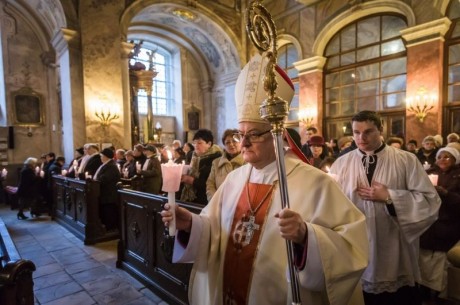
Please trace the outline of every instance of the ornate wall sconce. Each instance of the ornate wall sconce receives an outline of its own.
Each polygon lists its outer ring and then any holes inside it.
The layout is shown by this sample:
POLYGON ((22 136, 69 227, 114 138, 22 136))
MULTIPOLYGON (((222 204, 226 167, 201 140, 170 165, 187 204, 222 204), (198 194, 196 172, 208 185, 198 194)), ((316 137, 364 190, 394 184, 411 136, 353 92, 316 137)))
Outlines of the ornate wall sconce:
POLYGON ((417 117, 422 124, 429 111, 433 109, 437 99, 436 95, 429 95, 426 88, 422 85, 417 91, 414 97, 410 97, 406 98, 406 104, 407 110, 415 113, 416 119, 417 117))
POLYGON ((298 115, 299 121, 303 123, 305 127, 308 127, 312 125, 313 121, 317 115, 317 111, 316 108, 312 107, 307 107, 307 108, 299 110, 298 115))
POLYGON ((100 122, 101 126, 105 127, 109 126, 112 122, 114 120, 119 118, 119 112, 118 107, 110 105, 111 104, 105 103, 100 103, 95 106, 94 111, 95 116, 100 120, 100 122))

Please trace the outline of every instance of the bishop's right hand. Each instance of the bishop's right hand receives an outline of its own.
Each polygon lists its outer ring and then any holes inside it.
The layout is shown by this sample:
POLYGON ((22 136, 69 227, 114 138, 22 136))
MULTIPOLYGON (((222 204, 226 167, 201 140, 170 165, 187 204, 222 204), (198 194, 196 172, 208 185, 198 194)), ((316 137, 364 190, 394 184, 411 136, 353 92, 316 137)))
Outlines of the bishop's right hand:
MULTIPOLYGON (((181 230, 186 232, 190 232, 191 231, 192 221, 192 213, 186 209, 178 206, 176 205, 175 213, 176 223, 176 228, 177 230, 181 230)), ((170 210, 170 206, 167 202, 164 206, 164 209, 159 213, 162 217, 162 222, 163 222, 165 226, 169 226, 169 220, 170 222, 173 218, 173 214, 170 210)))

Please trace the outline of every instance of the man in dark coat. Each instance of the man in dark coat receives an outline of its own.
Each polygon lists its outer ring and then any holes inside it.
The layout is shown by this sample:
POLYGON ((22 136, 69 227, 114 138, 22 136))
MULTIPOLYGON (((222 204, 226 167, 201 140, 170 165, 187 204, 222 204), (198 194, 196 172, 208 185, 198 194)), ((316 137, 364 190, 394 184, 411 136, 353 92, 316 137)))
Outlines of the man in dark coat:
POLYGON ((101 151, 100 157, 102 164, 98 169, 94 175, 93 179, 100 182, 99 212, 101 221, 105 226, 109 232, 118 228, 119 218, 117 183, 120 179, 120 173, 114 159, 113 161, 114 154, 113 150, 107 148, 101 151))
POLYGON ((161 165, 158 156, 157 149, 151 145, 147 145, 144 150, 144 155, 145 153, 146 158, 145 162, 140 170, 136 170, 138 175, 142 175, 143 179, 143 191, 148 193, 155 194, 160 194, 162 183, 161 165))

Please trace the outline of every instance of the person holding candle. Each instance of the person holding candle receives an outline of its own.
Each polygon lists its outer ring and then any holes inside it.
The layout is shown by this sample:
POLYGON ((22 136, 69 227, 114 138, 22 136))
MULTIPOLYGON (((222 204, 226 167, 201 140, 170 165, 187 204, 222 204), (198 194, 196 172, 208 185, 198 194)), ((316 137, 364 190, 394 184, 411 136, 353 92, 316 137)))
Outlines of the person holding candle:
POLYGON ((417 151, 416 155, 419 160, 424 166, 427 169, 434 165, 436 160, 436 154, 438 150, 436 146, 436 142, 433 136, 428 136, 423 139, 421 148, 417 151))
POLYGON ((75 150, 74 158, 69 164, 69 168, 68 168, 66 176, 71 178, 75 178, 76 176, 76 172, 81 163, 82 159, 84 155, 84 151, 83 147, 80 147, 75 150))
POLYGON ((128 179, 129 179, 135 176, 136 174, 136 167, 133 152, 132 150, 128 150, 125 154, 126 161, 123 165, 121 172, 122 172, 123 178, 128 179))
POLYGON ((439 178, 435 187, 442 201, 439 211, 439 218, 420 236, 420 250, 419 261, 421 272, 421 288, 425 299, 435 298, 445 296, 445 290, 447 286, 447 253, 460 239, 460 154, 455 148, 449 147, 444 147, 439 150, 436 155, 436 164, 426 172, 430 175, 435 175, 439 178))
POLYGON ((222 156, 213 160, 211 170, 208 178, 206 184, 206 193, 208 201, 210 200, 216 191, 223 182, 228 174, 235 169, 243 165, 244 161, 241 152, 241 143, 233 139, 233 134, 238 133, 238 129, 228 129, 224 131, 222 138, 222 142, 225 148, 222 156))
POLYGON ((193 144, 195 148, 190 166, 189 172, 185 175, 182 176, 181 182, 183 182, 184 186, 181 193, 181 200, 184 201, 199 203, 204 205, 208 203, 208 198, 206 194, 206 183, 211 171, 213 159, 214 160, 223 154, 221 148, 213 143, 213 135, 211 131, 207 129, 199 129, 195 134, 193 138, 193 144))
POLYGON ((352 116, 352 126, 353 136, 358 148, 340 157, 332 164, 331 173, 337 175, 337 181, 346 195, 366 216, 370 249, 370 260, 361 280, 366 305, 384 304, 399 305, 422 305, 422 300, 415 283, 421 278, 418 263, 418 243, 420 235, 436 220, 441 201, 437 193, 420 163, 414 154, 386 145, 382 140, 381 136, 383 129, 381 118, 376 112, 364 110, 352 116))
POLYGON ((146 159, 144 163, 140 169, 137 169, 137 174, 143 176, 143 192, 154 194, 160 194, 161 192, 162 179, 161 168, 160 162, 158 158, 158 152, 155 146, 151 145, 147 145, 143 151, 146 157, 146 159))
MULTIPOLYGON (((285 240, 293 241, 296 255, 295 263, 299 267, 301 304, 330 305, 362 304, 362 297, 359 293, 352 296, 361 274, 367 263, 367 252, 368 246, 364 216, 343 194, 336 183, 326 174, 307 164, 292 149, 286 150, 285 161, 289 196, 291 208, 282 209, 274 143, 270 124, 260 118, 259 106, 266 97, 262 82, 267 61, 257 54, 244 68, 237 81, 235 94, 238 119, 238 131, 233 138, 241 142, 242 157, 248 163, 230 172, 200 215, 193 214, 180 206, 175 209, 177 233, 173 258, 175 262, 194 262, 189 289, 189 302, 194 305, 217 304, 280 305, 292 301, 287 275, 288 262, 285 240)), ((283 71, 277 68, 278 95, 290 103, 294 92, 292 83, 283 71)), ((174 220, 167 204, 161 214, 165 225, 174 220)))

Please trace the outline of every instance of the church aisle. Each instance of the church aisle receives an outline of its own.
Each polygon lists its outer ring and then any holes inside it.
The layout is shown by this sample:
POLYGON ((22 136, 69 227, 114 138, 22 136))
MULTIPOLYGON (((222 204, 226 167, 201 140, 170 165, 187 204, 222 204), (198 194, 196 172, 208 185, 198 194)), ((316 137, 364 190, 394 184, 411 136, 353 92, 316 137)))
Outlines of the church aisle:
MULTIPOLYGON (((116 258, 117 241, 112 241, 86 246, 71 233, 47 216, 43 216, 26 220, 17 220, 16 215, 17 211, 10 210, 9 206, 0 204, 0 216, 4 221, 13 240, 22 258, 33 261, 37 270, 33 273, 35 301, 35 305, 73 305, 81 304, 90 305, 94 304, 121 305, 168 305, 163 301, 141 283, 122 270, 115 268, 116 258)), ((29 212, 24 213, 29 216, 29 212)))

